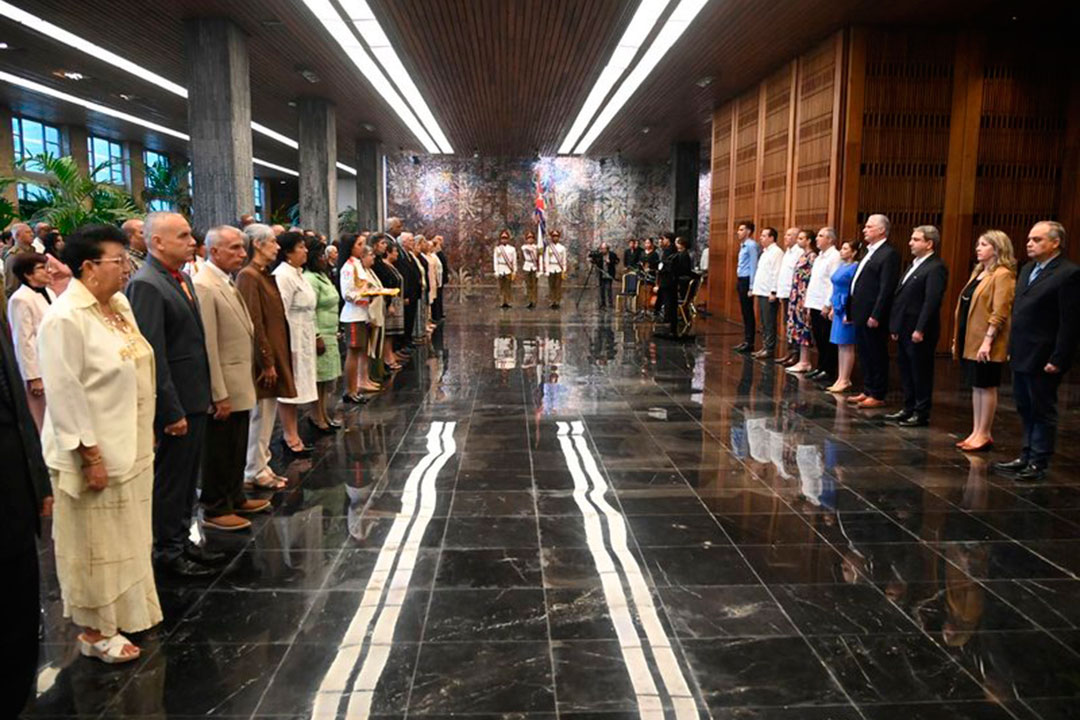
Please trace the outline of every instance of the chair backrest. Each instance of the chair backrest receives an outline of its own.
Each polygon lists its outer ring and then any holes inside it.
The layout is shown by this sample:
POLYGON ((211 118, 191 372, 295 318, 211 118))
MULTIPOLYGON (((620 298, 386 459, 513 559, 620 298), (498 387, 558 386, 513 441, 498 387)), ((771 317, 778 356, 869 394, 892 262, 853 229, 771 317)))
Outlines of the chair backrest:
POLYGON ((637 274, 633 273, 628 273, 623 275, 622 294, 627 295, 636 295, 638 287, 639 278, 637 274))
POLYGON ((693 273, 687 287, 686 292, 683 298, 681 299, 680 304, 685 305, 693 303, 701 283, 701 278, 700 274, 693 273))

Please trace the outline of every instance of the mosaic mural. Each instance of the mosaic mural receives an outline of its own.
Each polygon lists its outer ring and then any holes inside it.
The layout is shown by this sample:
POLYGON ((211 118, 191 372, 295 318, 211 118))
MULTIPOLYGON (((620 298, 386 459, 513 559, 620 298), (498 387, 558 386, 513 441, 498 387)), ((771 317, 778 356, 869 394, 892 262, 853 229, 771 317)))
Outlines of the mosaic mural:
POLYGON ((490 252, 499 231, 508 226, 519 246, 526 230, 535 229, 534 212, 538 182, 542 190, 546 206, 548 230, 559 228, 571 258, 571 276, 584 267, 588 250, 606 240, 621 251, 630 236, 656 235, 671 226, 670 172, 668 163, 637 163, 623 160, 570 157, 539 158, 475 158, 392 155, 387 158, 387 215, 401 217, 410 231, 444 235, 452 268, 466 268, 471 276, 482 282, 491 280, 490 252))

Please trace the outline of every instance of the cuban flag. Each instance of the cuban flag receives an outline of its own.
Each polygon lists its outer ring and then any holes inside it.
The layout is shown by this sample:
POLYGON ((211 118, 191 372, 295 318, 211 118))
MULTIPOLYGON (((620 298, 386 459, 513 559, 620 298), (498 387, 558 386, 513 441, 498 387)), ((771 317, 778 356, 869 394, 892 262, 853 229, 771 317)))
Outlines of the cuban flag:
POLYGON ((546 269, 544 263, 544 250, 546 242, 546 216, 545 212, 546 208, 539 174, 537 174, 535 183, 536 191, 534 217, 536 222, 537 230, 538 257, 540 265, 540 274, 546 274, 546 269))

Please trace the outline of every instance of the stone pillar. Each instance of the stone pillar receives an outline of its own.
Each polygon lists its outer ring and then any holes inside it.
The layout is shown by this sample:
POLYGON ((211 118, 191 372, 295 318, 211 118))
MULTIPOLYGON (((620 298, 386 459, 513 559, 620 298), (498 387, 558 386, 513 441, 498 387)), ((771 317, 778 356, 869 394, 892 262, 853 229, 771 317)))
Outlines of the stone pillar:
POLYGON ((329 240, 337 237, 337 175, 336 116, 334 106, 325 100, 317 98, 304 98, 299 101, 299 188, 301 225, 326 235, 329 240))
POLYGON ((671 187, 673 230, 676 235, 686 238, 692 247, 696 244, 696 239, 698 216, 698 189, 700 165, 700 142, 675 142, 672 147, 671 162, 671 187))
POLYGON ((356 203, 358 226, 362 229, 383 230, 383 217, 385 210, 382 206, 382 152, 378 142, 368 139, 361 139, 356 142, 356 203))
POLYGON ((130 141, 128 145, 128 178, 131 195, 139 206, 143 206, 142 197, 145 188, 146 174, 144 147, 140 142, 130 141))
POLYGON ((68 150, 70 155, 74 160, 77 166, 83 174, 88 174, 90 170, 88 143, 88 133, 85 127, 77 126, 67 126, 67 132, 68 150))
POLYGON ((247 39, 239 27, 224 19, 194 19, 185 21, 185 69, 189 96, 187 106, 193 181, 193 225, 203 229, 224 223, 235 224, 240 216, 253 210, 253 184, 251 106, 247 39))
MULTIPOLYGON (((13 141, 12 116, 11 109, 5 106, 0 106, 0 177, 15 177, 15 162, 13 141)), ((13 182, 2 191, 1 197, 9 202, 17 210, 18 204, 16 183, 13 182)))

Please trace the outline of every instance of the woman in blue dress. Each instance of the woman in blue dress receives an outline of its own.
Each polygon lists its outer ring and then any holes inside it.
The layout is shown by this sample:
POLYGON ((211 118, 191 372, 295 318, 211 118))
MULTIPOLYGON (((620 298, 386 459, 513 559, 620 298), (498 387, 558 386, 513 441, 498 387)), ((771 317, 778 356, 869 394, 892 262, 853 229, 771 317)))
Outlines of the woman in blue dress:
POLYGON ((840 393, 848 391, 852 385, 851 378, 855 356, 855 325, 846 319, 846 307, 850 294, 851 285, 858 265, 857 258, 860 247, 857 240, 848 240, 843 242, 840 248, 841 263, 831 278, 833 291, 830 302, 829 315, 832 321, 830 342, 838 346, 838 376, 835 383, 827 388, 827 392, 840 393))

